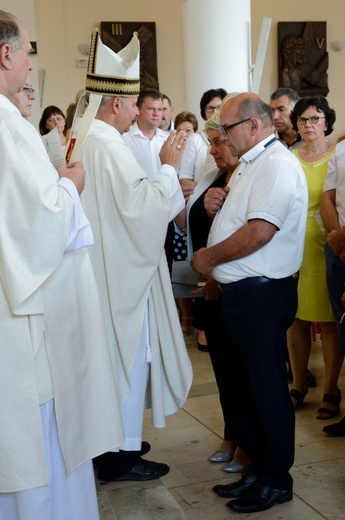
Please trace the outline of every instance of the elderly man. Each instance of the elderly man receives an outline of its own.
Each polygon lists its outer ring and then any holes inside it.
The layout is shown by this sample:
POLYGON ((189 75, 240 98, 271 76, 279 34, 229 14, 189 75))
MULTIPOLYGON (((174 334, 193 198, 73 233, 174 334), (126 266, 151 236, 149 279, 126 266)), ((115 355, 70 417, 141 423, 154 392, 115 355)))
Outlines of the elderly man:
POLYGON ((22 116, 26 119, 30 117, 32 108, 32 103, 36 98, 35 90, 32 88, 29 77, 28 77, 21 90, 13 95, 14 96, 9 97, 10 101, 17 107, 22 116))
POLYGON ((300 98, 299 93, 290 88, 279 88, 270 96, 270 105, 272 113, 273 121, 279 139, 290 151, 303 145, 304 145, 304 141, 298 133, 293 130, 290 115, 296 103, 300 98))
POLYGON ((49 160, 41 140, 33 126, 25 120, 9 99, 21 91, 32 65, 30 58, 31 46, 27 34, 19 21, 11 14, 0 10, 0 154, 1 158, 0 181, 1 185, 0 252, 0 385, 0 414, 2 418, 0 433, 1 459, 0 486, 0 515, 2 520, 52 520, 58 518, 97 520, 99 516, 91 459, 107 450, 115 449, 123 440, 120 411, 96 284, 86 246, 92 244, 92 235, 89 224, 82 210, 79 197, 84 185, 84 171, 80 163, 59 167, 59 176, 49 160))
POLYGON ((92 40, 86 90, 97 94, 90 93, 90 103, 82 119, 81 125, 86 122, 97 97, 99 106, 86 139, 77 154, 85 166, 87 180, 82 200, 86 214, 90 220, 95 237, 95 245, 91 257, 101 297, 114 369, 117 376, 126 441, 120 446, 120 453, 107 453, 97 461, 99 468, 98 477, 104 481, 119 480, 151 480, 164 476, 170 470, 167 465, 142 458, 142 430, 145 405, 152 407, 153 424, 158 427, 165 426, 165 416, 178 411, 185 401, 191 384, 192 372, 179 323, 163 247, 168 223, 184 206, 184 200, 175 171, 184 149, 184 134, 170 133, 160 152, 161 166, 153 180, 140 166, 122 137, 138 114, 137 99, 139 92, 139 43, 135 34, 126 49, 126 61, 103 44, 95 31, 92 40), (109 80, 104 85, 104 74, 109 80))
MULTIPOLYGON (((327 283, 329 295, 335 317, 339 339, 344 352, 345 352, 345 330, 342 318, 345 311, 345 299, 344 295, 345 285, 345 178, 345 141, 341 141, 336 147, 335 152, 329 161, 329 166, 320 206, 320 211, 323 222, 328 233, 327 243, 325 247, 327 283)), ((323 431, 329 435, 337 437, 341 436, 345 436, 345 416, 341 421, 324 427, 323 431)), ((343 352, 339 352, 340 359, 337 361, 341 363, 343 356, 343 352)))
POLYGON ((285 365, 286 331, 293 321, 297 305, 296 283, 293 276, 298 270, 302 259, 307 209, 307 190, 304 174, 298 161, 277 140, 272 131, 272 119, 270 107, 256 94, 243 93, 226 102, 220 114, 224 137, 233 155, 239 158, 240 164, 233 174, 226 190, 215 188, 214 207, 221 207, 214 219, 209 236, 208 247, 198 250, 192 258, 192 267, 203 276, 211 274, 217 281, 222 292, 221 301, 222 314, 227 333, 227 348, 229 368, 237 392, 235 397, 244 449, 252 463, 239 482, 215 486, 214 491, 221 496, 234 499, 227 504, 233 510, 239 512, 255 512, 292 499, 292 478, 288 472, 294 461, 294 412, 288 390, 285 365))

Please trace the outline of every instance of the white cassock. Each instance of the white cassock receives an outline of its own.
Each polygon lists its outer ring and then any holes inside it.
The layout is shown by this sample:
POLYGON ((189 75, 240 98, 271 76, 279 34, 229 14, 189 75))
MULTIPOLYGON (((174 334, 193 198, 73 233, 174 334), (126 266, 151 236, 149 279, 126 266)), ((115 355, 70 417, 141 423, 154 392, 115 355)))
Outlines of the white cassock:
MULTIPOLYGON (((92 473, 89 461, 95 456, 119 446, 124 439, 114 374, 110 362, 109 352, 97 290, 87 248, 77 249, 77 235, 86 232, 87 223, 79 221, 74 202, 67 189, 79 204, 72 182, 67 180, 64 187, 58 187, 58 174, 51 164, 36 130, 22 118, 19 112, 4 96, 0 96, 0 311, 0 413, 2 420, 0 431, 0 501, 4 500, 9 508, 9 497, 13 500, 26 490, 37 490, 30 502, 31 511, 41 502, 40 491, 52 485, 50 499, 64 501, 61 487, 55 487, 56 475, 46 458, 48 439, 54 452, 60 451, 61 473, 66 483, 80 477, 86 464, 89 483, 92 473), (49 435, 45 434, 43 424, 55 420, 49 435), (71 227, 80 231, 70 236, 71 227)), ((69 519, 97 518, 91 509, 84 517, 81 509, 75 515, 66 504, 69 519)), ((29 509, 22 513, 17 509, 18 517, 4 516, 5 520, 31 518, 29 509)), ((95 489, 86 487, 82 501, 89 502, 85 494, 92 492, 95 499, 95 489)), ((59 518, 52 507, 51 516, 43 516, 44 520, 59 518)), ((1 515, 5 511, 0 502, 1 515)))
MULTIPOLYGON (((188 395, 192 380, 192 368, 186 349, 176 310, 164 249, 168 222, 184 207, 184 200, 175 171, 171 166, 163 165, 156 179, 149 183, 147 175, 138 164, 118 131, 111 126, 99 120, 94 120, 87 138, 78 155, 86 170, 86 183, 82 198, 83 207, 93 229, 95 244, 90 254, 98 285, 112 358, 117 377, 120 400, 122 406, 134 391, 134 382, 145 385, 147 369, 143 365, 147 359, 151 360, 145 405, 152 407, 152 422, 155 427, 165 427, 165 417, 178 411, 183 405, 188 395), (136 356, 140 357, 138 372, 140 377, 131 377, 136 356)), ((141 430, 139 418, 131 412, 131 417, 140 428, 128 437, 125 424, 126 444, 123 449, 140 449, 141 430)))

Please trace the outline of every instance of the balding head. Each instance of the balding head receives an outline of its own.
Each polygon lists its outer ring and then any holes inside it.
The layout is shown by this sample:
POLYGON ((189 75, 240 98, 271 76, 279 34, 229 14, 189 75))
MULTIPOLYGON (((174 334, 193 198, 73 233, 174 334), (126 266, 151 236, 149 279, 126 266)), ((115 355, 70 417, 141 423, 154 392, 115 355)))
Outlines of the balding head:
POLYGON ((242 93, 231 99, 225 103, 221 110, 220 117, 221 126, 224 128, 224 138, 228 143, 230 149, 234 155, 240 157, 254 146, 271 134, 273 124, 270 106, 257 94, 246 92, 248 93, 242 93))

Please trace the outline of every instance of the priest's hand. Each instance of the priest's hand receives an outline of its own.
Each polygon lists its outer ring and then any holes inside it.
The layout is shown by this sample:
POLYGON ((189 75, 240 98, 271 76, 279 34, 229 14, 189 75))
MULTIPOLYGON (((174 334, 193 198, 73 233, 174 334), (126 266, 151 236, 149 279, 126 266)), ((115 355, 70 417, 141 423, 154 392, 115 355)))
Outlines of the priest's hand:
POLYGON ((179 165, 184 151, 186 142, 185 133, 181 131, 178 132, 174 131, 169 134, 169 136, 161 148, 159 156, 162 164, 167 164, 172 166, 176 169, 179 165))
POLYGON ((80 195, 84 188, 85 182, 85 172, 82 163, 79 161, 74 163, 70 163, 67 165, 61 165, 57 168, 58 172, 60 178, 65 177, 70 179, 74 183, 79 194, 80 195))

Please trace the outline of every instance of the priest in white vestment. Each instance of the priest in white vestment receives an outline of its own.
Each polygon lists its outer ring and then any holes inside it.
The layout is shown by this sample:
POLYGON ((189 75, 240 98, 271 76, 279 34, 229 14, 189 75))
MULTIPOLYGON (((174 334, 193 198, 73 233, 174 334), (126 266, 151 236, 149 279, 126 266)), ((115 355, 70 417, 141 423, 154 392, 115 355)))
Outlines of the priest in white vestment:
POLYGON ((111 367, 109 351, 97 289, 87 248, 93 241, 92 231, 81 206, 79 196, 84 184, 84 171, 80 163, 59 169, 59 175, 50 162, 38 133, 8 99, 22 88, 32 66, 30 58, 31 44, 21 24, 11 14, 0 11, 0 332, 0 520, 95 520, 99 518, 93 470, 91 459, 107 450, 116 450, 124 439, 114 373, 111 367))
POLYGON ((168 223, 184 206, 184 200, 175 170, 180 161, 184 147, 184 135, 171 133, 162 148, 161 157, 162 166, 155 179, 150 182, 147 174, 138 164, 122 137, 138 114, 136 103, 139 90, 139 42, 136 34, 122 53, 116 54, 103 44, 95 31, 92 38, 86 88, 90 95, 90 104, 82 118, 72 157, 82 161, 86 172, 86 183, 81 202, 93 229, 95 242, 91 257, 100 294, 114 369, 117 377, 125 436, 120 453, 110 453, 97 459, 100 480, 147 480, 159 478, 169 471, 168 465, 142 459, 142 426, 145 405, 152 407, 152 423, 157 427, 165 427, 165 417, 178 411, 186 401, 192 380, 192 370, 177 315, 164 249, 164 244, 168 223), (78 146, 79 134, 83 140, 78 146))

